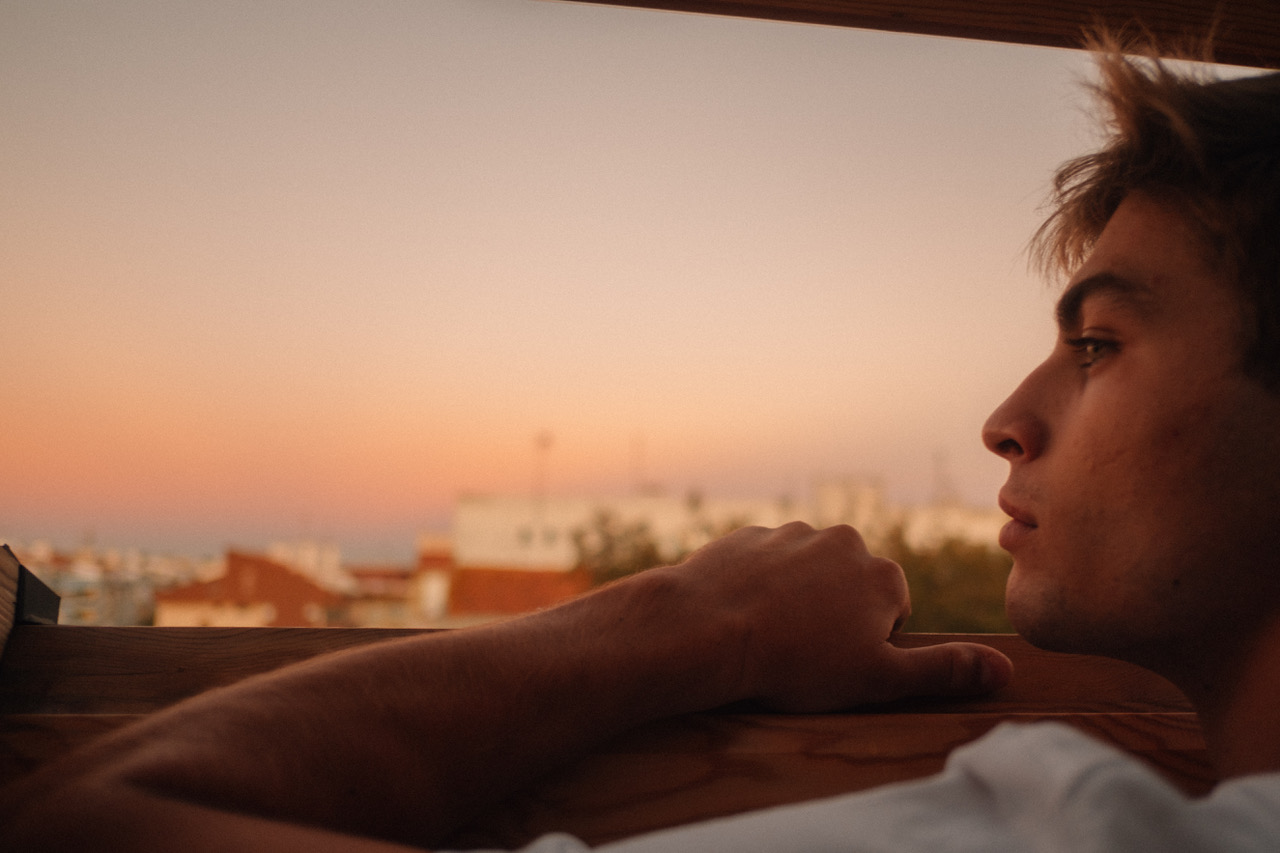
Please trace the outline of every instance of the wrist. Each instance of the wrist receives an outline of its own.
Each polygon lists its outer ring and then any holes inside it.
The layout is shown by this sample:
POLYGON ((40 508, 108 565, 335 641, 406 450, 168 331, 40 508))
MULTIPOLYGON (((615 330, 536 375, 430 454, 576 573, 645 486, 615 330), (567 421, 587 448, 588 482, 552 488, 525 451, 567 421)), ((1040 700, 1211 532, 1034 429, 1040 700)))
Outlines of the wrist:
POLYGON ((680 566, 651 569, 603 588, 565 608, 565 615, 578 622, 570 643, 595 650, 598 659, 588 668, 605 674, 605 682, 595 686, 604 693, 615 693, 629 706, 618 713, 634 724, 717 707, 747 697, 742 682, 744 638, 743 621, 703 590, 699 573, 680 566))

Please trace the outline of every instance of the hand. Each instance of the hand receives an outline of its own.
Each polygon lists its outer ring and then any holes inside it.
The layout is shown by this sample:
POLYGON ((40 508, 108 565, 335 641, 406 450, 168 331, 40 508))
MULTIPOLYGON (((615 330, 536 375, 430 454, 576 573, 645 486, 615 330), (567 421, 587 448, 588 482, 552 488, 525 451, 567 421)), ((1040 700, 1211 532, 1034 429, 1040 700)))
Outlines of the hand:
POLYGON ((991 647, 968 643, 951 643, 916 649, 899 649, 890 644, 889 637, 902 626, 910 612, 909 592, 901 568, 891 561, 871 555, 855 529, 842 525, 817 531, 799 522, 776 529, 746 527, 701 549, 672 571, 682 572, 702 604, 697 609, 725 620, 729 635, 740 637, 740 697, 757 700, 774 709, 795 712, 825 711, 919 695, 977 695, 1003 686, 1012 676, 1012 663, 991 647))

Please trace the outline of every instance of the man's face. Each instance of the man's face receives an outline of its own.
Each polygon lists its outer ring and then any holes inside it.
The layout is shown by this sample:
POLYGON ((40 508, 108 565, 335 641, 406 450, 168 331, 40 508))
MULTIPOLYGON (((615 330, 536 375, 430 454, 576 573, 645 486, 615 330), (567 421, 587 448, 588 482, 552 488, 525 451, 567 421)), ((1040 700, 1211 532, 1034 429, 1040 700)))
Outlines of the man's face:
POLYGON ((1193 231, 1177 213, 1137 193, 1124 200, 1059 302, 1059 337, 1050 355, 990 417, 983 431, 986 445, 1010 462, 1010 476, 1000 495, 1002 507, 1013 519, 1002 532, 1001 543, 1015 558, 1006 593, 1012 624, 1033 643, 1049 648, 1114 655, 1175 675, 1221 653, 1234 635, 1256 627, 1265 606, 1274 609, 1280 580, 1280 396, 1271 394, 1242 373, 1243 328, 1240 304, 1229 279, 1216 269, 1193 231))

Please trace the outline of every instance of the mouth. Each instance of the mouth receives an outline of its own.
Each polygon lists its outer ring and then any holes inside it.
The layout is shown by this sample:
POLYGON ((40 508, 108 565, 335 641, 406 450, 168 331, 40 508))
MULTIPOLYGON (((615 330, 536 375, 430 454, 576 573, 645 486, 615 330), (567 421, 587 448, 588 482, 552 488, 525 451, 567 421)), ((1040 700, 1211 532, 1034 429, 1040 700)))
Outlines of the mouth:
POLYGON ((1017 548, 1039 527, 1035 518, 1028 512, 1009 501, 1001 494, 998 500, 999 508, 1012 519, 1002 527, 999 536, 999 544, 1001 548, 1012 553, 1017 548))

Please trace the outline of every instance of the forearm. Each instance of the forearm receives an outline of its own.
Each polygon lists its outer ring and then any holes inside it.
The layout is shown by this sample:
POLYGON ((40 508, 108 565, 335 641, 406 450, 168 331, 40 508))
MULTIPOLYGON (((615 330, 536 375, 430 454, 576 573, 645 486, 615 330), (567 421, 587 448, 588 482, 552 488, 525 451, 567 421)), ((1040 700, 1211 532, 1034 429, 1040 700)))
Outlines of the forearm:
POLYGON ((658 570, 554 610, 487 628, 428 635, 330 656, 203 696, 161 714, 55 770, 64 788, 86 782, 88 792, 126 789, 239 813, 430 845, 479 808, 620 731, 655 718, 710 707, 736 698, 732 668, 721 665, 730 620, 716 620, 716 613, 682 614, 694 598, 680 575, 658 570), (692 635, 688 627, 701 621, 703 636, 692 635))

